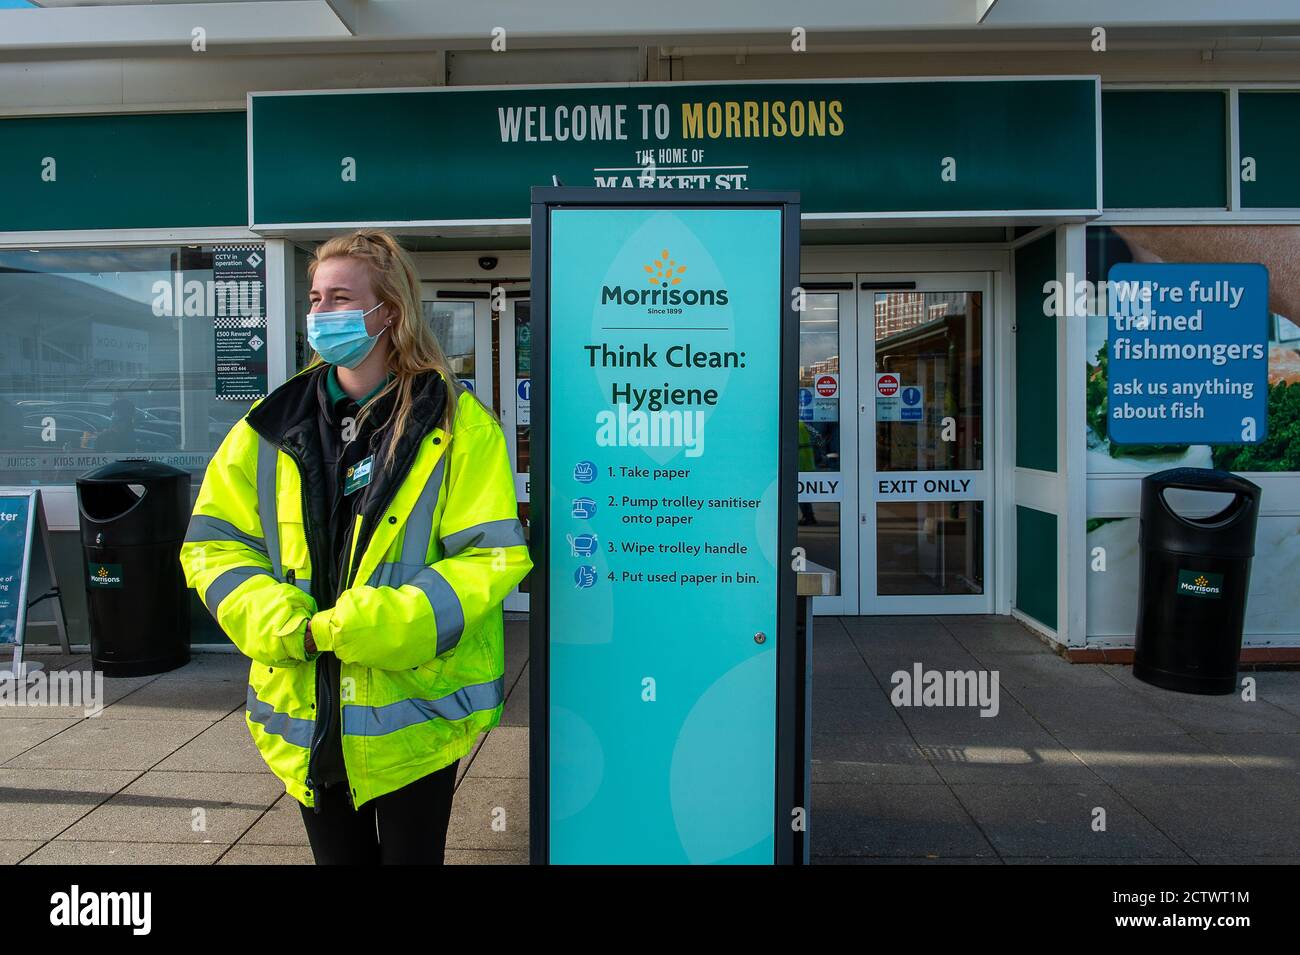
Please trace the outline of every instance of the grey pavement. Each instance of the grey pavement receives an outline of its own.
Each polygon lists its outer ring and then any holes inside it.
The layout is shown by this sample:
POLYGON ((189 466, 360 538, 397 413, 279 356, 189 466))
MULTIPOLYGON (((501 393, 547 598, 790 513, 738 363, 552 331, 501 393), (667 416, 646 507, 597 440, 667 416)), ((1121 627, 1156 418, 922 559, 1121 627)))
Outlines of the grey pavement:
MULTIPOLYGON (((1242 672, 1255 680, 1255 699, 1177 694, 1137 682, 1126 665, 1069 664, 1021 625, 1005 617, 821 617, 815 621, 811 841, 814 863, 1297 863, 1300 856, 1300 672, 1242 672), (1000 687, 997 716, 980 716, 979 706, 894 706, 894 675, 920 663, 925 670, 997 672, 1000 687)), ((184 668, 157 676, 105 681, 107 704, 101 716, 87 719, 76 707, 0 706, 0 863, 311 864, 311 854, 296 803, 264 765, 243 723, 247 661, 235 653, 201 653, 184 668)), ((452 864, 526 864, 528 839, 528 656, 526 620, 506 623, 507 700, 501 723, 461 763, 446 859, 452 864)), ((51 670, 89 668, 88 657, 28 650, 51 670)))

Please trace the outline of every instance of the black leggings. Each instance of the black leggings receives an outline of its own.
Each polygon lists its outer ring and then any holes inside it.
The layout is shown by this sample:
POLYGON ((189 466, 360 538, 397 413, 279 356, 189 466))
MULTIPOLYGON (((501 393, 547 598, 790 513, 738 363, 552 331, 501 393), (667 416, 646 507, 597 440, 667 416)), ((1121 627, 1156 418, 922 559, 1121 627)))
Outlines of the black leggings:
POLYGON ((371 800, 355 811, 350 804, 346 785, 341 783, 318 790, 319 812, 299 804, 316 865, 442 865, 458 761, 392 792, 371 800))

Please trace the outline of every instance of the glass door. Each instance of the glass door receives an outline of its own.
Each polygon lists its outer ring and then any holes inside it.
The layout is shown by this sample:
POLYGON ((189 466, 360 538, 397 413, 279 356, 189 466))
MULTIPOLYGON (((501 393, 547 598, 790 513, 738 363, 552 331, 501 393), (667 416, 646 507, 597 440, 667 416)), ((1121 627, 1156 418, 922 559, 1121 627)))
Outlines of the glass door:
POLYGON ((834 593, 813 598, 813 609, 816 614, 855 613, 857 605, 857 535, 853 520, 856 497, 852 483, 856 453, 856 430, 852 412, 856 402, 853 361, 842 367, 841 355, 853 356, 857 295, 854 275, 805 275, 800 282, 803 293, 799 314, 798 465, 798 518, 797 542, 809 562, 835 571, 834 593))
POLYGON ((425 318, 430 324, 455 374, 488 405, 493 405, 493 370, 491 356, 491 305, 489 293, 480 287, 459 287, 442 283, 424 282, 422 286, 422 306, 425 318))
POLYGON ((991 613, 991 470, 986 454, 992 427, 988 397, 991 378, 991 280, 987 273, 859 274, 858 278, 859 436, 859 529, 860 613, 870 614, 991 613))
MULTIPOLYGON (((527 537, 529 529, 529 503, 530 498, 529 465, 531 345, 530 303, 528 289, 510 289, 506 294, 505 309, 500 318, 501 418, 510 458, 513 463, 520 521, 527 537)), ((506 598, 504 609, 524 611, 529 609, 528 578, 506 598)))

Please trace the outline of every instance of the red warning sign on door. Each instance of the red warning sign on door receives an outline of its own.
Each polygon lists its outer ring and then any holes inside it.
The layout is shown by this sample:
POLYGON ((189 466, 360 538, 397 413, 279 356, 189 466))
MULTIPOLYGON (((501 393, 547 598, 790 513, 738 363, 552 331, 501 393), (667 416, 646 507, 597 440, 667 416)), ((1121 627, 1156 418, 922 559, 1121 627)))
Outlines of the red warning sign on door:
POLYGON ((824 374, 817 377, 815 384, 816 390, 819 396, 828 398, 834 396, 838 389, 838 381, 837 376, 829 374, 824 374))
POLYGON ((877 373, 876 383, 877 393, 883 397, 891 397, 895 395, 900 387, 900 383, 898 378, 895 374, 889 373, 877 373))

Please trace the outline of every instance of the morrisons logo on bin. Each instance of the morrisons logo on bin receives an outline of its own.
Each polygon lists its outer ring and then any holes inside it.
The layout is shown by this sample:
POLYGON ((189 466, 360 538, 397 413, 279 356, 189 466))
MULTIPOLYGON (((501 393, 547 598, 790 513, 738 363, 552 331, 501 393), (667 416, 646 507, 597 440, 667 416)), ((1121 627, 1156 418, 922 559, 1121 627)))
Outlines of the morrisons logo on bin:
POLYGON ((643 266, 650 288, 626 287, 622 285, 602 287, 601 304, 668 306, 728 305, 728 289, 679 288, 688 267, 670 257, 669 250, 664 249, 659 256, 643 266))
POLYGON ((101 564, 89 563, 89 582, 91 586, 107 588, 122 588, 122 572, 120 564, 111 564, 107 563, 101 564))
POLYGON ((1195 571, 1179 570, 1176 592, 1181 595, 1186 595, 1204 598, 1220 599, 1222 595, 1222 575, 1195 571))

